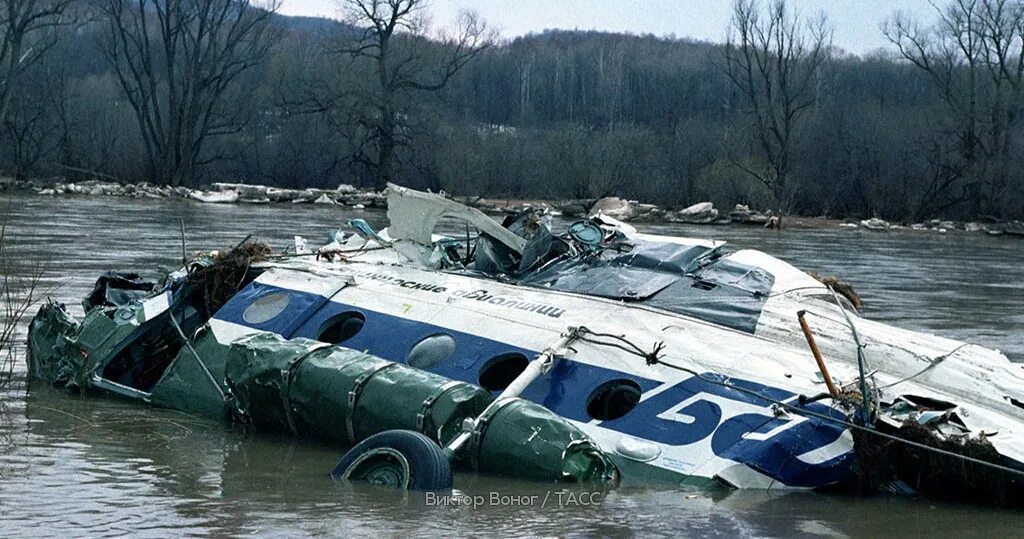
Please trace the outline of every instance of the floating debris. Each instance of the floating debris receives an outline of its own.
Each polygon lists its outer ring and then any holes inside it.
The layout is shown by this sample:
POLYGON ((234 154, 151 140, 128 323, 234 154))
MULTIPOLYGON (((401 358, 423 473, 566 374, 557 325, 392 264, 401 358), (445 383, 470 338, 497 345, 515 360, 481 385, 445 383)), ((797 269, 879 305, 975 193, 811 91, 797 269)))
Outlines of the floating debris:
POLYGON ((702 202, 688 207, 673 213, 668 214, 666 218, 671 222, 698 224, 707 224, 715 222, 718 218, 719 214, 718 210, 714 208, 712 202, 702 202))
POLYGON ((871 218, 873 219, 864 220, 860 222, 861 226, 868 230, 877 231, 888 231, 891 227, 890 223, 886 221, 879 218, 871 218))

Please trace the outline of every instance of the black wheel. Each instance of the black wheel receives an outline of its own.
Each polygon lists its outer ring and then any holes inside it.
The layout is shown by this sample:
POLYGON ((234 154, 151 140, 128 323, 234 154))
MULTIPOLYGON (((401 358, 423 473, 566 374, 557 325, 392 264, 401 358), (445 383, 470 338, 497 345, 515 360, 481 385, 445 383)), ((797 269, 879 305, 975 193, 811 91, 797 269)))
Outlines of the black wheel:
POLYGON ((451 466, 442 448, 424 434, 408 430, 389 430, 369 437, 350 449, 338 462, 331 474, 332 478, 339 481, 364 481, 375 485, 403 490, 430 491, 450 489, 452 484, 451 466))

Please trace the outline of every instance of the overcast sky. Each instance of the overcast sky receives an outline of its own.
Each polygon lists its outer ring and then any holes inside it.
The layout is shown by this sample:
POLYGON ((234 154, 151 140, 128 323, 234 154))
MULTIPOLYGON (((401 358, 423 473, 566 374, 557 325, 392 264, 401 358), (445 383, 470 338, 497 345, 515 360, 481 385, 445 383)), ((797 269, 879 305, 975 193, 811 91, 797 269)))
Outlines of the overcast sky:
MULTIPOLYGON (((435 27, 449 25, 461 9, 474 9, 489 23, 500 30, 502 36, 507 38, 550 29, 600 30, 686 37, 712 41, 723 41, 730 17, 732 0, 433 0, 430 9, 435 27)), ((934 19, 933 10, 926 0, 790 0, 790 5, 801 13, 810 15, 822 10, 829 16, 835 28, 835 45, 849 52, 863 53, 888 45, 878 26, 899 9, 925 20, 934 19)), ((338 17, 339 0, 283 0, 281 12, 285 14, 338 17)))

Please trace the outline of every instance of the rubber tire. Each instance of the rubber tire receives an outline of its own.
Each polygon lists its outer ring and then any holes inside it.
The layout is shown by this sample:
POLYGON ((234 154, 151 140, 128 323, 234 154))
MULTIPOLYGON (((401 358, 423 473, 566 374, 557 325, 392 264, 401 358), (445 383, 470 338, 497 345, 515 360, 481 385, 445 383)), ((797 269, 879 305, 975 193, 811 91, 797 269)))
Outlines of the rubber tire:
POLYGON ((340 480, 362 454, 377 449, 386 448, 401 454, 408 462, 410 473, 407 489, 417 491, 434 491, 451 489, 453 482, 451 465, 443 449, 430 438, 418 432, 407 430, 389 430, 371 436, 359 443, 351 449, 339 460, 331 474, 333 480, 340 480))

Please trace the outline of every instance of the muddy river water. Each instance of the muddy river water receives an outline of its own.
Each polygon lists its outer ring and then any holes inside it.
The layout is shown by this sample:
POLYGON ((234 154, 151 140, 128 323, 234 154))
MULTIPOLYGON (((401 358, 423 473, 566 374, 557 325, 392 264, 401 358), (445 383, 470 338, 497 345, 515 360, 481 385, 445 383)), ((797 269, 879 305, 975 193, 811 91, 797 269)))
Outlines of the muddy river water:
MULTIPOLYGON (((0 537, 89 536, 303 536, 408 535, 587 536, 667 535, 674 536, 872 537, 897 535, 1010 537, 1024 535, 1024 513, 881 496, 860 498, 800 492, 760 492, 633 486, 597 492, 462 473, 456 475, 454 497, 440 498, 332 484, 327 475, 344 448, 250 434, 228 425, 112 400, 82 398, 25 382, 21 363, 13 387, 0 393, 0 537)), ((861 292, 868 317, 1001 349, 1014 361, 1024 363, 1024 243, 1018 239, 965 234, 790 229, 779 233, 758 228, 653 226, 648 231, 727 240, 735 246, 759 248, 808 270, 842 276, 861 292)), ((318 206, 216 206, 173 200, 126 200, 110 198, 53 198, 20 195, 14 197, 8 234, 17 249, 47 259, 46 287, 81 316, 80 302, 100 272, 112 269, 135 270, 153 276, 181 259, 179 220, 184 219, 189 250, 229 248, 250 233, 279 247, 290 245, 296 233, 319 245, 349 217, 361 216, 377 227, 386 220, 383 213, 318 206)))

